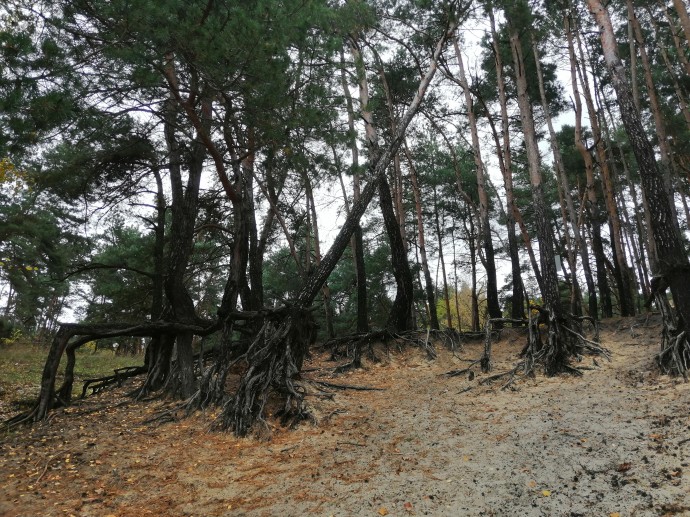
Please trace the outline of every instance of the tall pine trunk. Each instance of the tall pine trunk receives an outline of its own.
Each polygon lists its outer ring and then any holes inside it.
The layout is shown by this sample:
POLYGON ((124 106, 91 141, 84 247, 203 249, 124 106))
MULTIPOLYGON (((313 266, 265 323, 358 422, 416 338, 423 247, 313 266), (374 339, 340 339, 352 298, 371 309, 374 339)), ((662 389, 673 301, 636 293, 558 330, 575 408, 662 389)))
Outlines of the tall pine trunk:
MULTIPOLYGON (((658 291, 664 293, 666 284, 670 289, 674 300, 677 317, 677 328, 668 328, 673 323, 667 320, 665 324, 672 335, 685 332, 690 318, 690 263, 677 226, 672 219, 672 212, 667 194, 664 187, 663 176, 657 165, 653 149, 640 120, 640 115, 634 103, 631 89, 626 77, 625 69, 620 59, 614 32, 608 12, 600 0, 587 0, 590 11, 600 29, 600 35, 604 58, 612 80, 624 126, 639 167, 642 186, 650 208, 651 228, 659 261, 657 274, 663 284, 658 284, 658 291)), ((682 339, 672 339, 671 346, 683 360, 667 359, 665 363, 662 351, 662 367, 675 368, 686 376, 690 347, 687 338, 679 335, 682 339)))
POLYGON ((534 215, 537 231, 542 279, 542 290, 543 310, 548 318, 548 340, 539 351, 532 347, 528 352, 534 361, 542 363, 547 375, 554 375, 566 369, 570 358, 575 352, 572 346, 572 339, 567 335, 568 327, 561 304, 555 258, 552 231, 546 205, 539 153, 531 102, 528 93, 524 59, 519 28, 509 24, 511 52, 514 64, 518 104, 522 129, 524 134, 532 196, 534 215))
POLYGON ((461 50, 457 37, 454 41, 455 54, 458 64, 459 84, 463 90, 469 123, 472 142, 472 148, 476 172, 478 197, 479 201, 479 242, 484 250, 484 262, 487 278, 486 291, 489 318, 502 318, 502 313, 498 300, 497 276, 489 215, 489 200, 486 185, 487 181, 485 167, 482 159, 476 117, 474 111, 474 104, 467 79, 461 50))
MULTIPOLYGON (((607 212, 612 246, 613 262, 613 273, 617 288, 621 314, 623 316, 630 316, 635 314, 630 278, 629 269, 624 252, 620 221, 615 196, 615 188, 611 174, 605 147, 605 141, 600 128, 598 118, 598 113, 595 108, 585 64, 585 57, 579 32, 576 33, 580 58, 578 70, 587 107, 594 143, 597 161, 601 175, 605 206, 607 212)), ((594 87, 597 88, 596 77, 594 87)))

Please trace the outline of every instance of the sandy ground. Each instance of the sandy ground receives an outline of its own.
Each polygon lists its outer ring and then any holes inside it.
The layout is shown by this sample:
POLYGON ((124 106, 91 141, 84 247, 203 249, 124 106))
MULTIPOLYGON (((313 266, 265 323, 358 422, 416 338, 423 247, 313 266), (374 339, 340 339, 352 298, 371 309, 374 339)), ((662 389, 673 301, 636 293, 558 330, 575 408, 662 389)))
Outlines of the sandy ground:
MULTIPOLYGON (((333 365, 318 353, 306 367, 308 377, 341 384, 375 387, 382 391, 336 391, 331 399, 312 388, 308 401, 318 419, 318 425, 304 424, 292 431, 271 424, 272 440, 242 439, 208 430, 214 414, 210 413, 156 426, 142 424, 161 407, 159 402, 133 403, 116 391, 98 395, 77 406, 56 412, 50 423, 0 435, 0 516, 70 515, 93 516, 188 515, 289 515, 357 516, 362 515, 633 516, 690 515, 690 384, 655 373, 653 357, 658 348, 659 323, 638 318, 606 322, 601 341, 612 350, 613 360, 585 358, 581 366, 593 367, 579 377, 519 379, 512 390, 501 390, 501 380, 487 386, 478 384, 486 375, 446 377, 443 372, 463 368, 480 356, 482 343, 468 343, 456 354, 439 348, 438 358, 430 361, 420 349, 377 351, 383 361, 337 377, 331 374, 333 365)), ((525 339, 518 331, 506 330, 495 348, 494 373, 509 369, 516 361, 525 339)))

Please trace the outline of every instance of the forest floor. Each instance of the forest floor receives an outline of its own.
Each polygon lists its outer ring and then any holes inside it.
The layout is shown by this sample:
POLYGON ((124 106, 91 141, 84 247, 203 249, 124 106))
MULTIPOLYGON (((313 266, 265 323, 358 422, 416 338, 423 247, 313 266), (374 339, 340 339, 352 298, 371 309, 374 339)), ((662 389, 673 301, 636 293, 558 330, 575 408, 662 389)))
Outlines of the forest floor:
MULTIPOLYGON (((455 353, 437 346, 438 357, 431 361, 420 348, 376 350, 381 362, 367 362, 364 368, 334 377, 327 353, 317 354, 305 365, 305 377, 330 383, 374 387, 382 391, 334 390, 327 397, 312 385, 307 401, 318 421, 288 430, 269 420, 270 437, 237 439, 231 435, 208 430, 214 416, 212 412, 158 425, 143 423, 164 407, 160 401, 134 402, 124 396, 127 387, 101 393, 74 406, 54 412, 50 422, 0 434, 0 516, 75 515, 83 516, 242 515, 370 515, 629 516, 690 515, 690 384, 658 374, 653 363, 661 330, 658 319, 610 319, 602 324, 602 343, 612 351, 612 360, 585 358, 583 376, 521 378, 507 390, 500 389, 506 380, 480 385, 486 375, 447 377, 444 372, 465 368, 481 355, 482 342, 467 343, 455 353)), ((494 374, 512 368, 525 342, 523 331, 506 329, 494 347, 494 374)))

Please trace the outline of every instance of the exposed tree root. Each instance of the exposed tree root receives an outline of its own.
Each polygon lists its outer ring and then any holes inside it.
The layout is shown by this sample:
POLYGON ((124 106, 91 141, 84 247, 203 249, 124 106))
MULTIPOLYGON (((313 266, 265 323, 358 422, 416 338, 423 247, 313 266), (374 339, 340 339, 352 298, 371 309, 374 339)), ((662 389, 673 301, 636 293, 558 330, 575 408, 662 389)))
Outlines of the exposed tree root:
POLYGON ((388 348, 392 341, 401 349, 404 345, 408 345, 420 348, 426 351, 429 359, 435 359, 437 355, 434 345, 434 341, 439 341, 445 346, 454 352, 461 350, 462 338, 463 334, 454 329, 431 330, 411 331, 396 333, 386 329, 363 334, 358 334, 331 339, 323 345, 331 348, 331 360, 337 360, 343 357, 350 357, 351 361, 335 368, 335 373, 342 373, 352 369, 361 367, 361 362, 365 349, 370 360, 378 361, 374 349, 374 343, 384 343, 388 348))
POLYGON ((484 374, 491 371, 491 348, 494 337, 492 332, 494 321, 500 325, 505 323, 520 324, 527 323, 528 333, 527 343, 521 354, 523 358, 513 369, 484 378, 478 383, 485 385, 506 377, 508 378, 502 389, 510 388, 518 376, 532 376, 540 366, 546 374, 550 376, 562 373, 581 376, 583 372, 569 363, 572 358, 581 358, 582 354, 601 355, 610 360, 610 351, 599 344, 599 328, 595 319, 588 317, 578 317, 567 315, 557 317, 554 311, 538 306, 531 306, 539 312, 539 318, 534 318, 530 310, 527 321, 507 319, 488 320, 485 329, 485 344, 483 357, 466 369, 448 373, 458 375, 468 372, 476 362, 480 363, 484 374), (585 321, 591 325, 593 334, 592 338, 585 337, 582 328, 585 321))
POLYGON ((573 373, 574 368, 570 364, 571 358, 579 358, 584 354, 602 355, 610 360, 610 352, 598 343, 598 326, 594 320, 588 317, 582 318, 564 314, 558 316, 553 309, 533 306, 539 313, 539 318, 535 319, 530 315, 528 344, 525 351, 526 371, 530 371, 537 366, 541 366, 546 374, 550 376, 562 373, 573 373), (594 339, 586 338, 582 332, 582 321, 589 321, 594 327, 594 339), (540 325, 541 321, 545 324, 543 331, 540 325))
POLYGON ((679 375, 683 377, 685 381, 689 381, 690 367, 690 340, 687 332, 679 323, 668 303, 658 303, 661 312, 663 325, 662 335, 661 350, 656 357, 657 362, 662 373, 672 375, 679 375))
POLYGON ((528 323, 528 320, 521 319, 501 318, 495 318, 491 319, 488 319, 485 325, 484 335, 485 341, 484 352, 482 357, 480 360, 482 372, 487 373, 491 371, 491 347, 494 339, 500 339, 500 335, 505 323, 511 323, 513 326, 518 325, 524 325, 528 323))
POLYGON ((232 430, 237 436, 245 436, 256 422, 265 424, 263 414, 269 396, 273 391, 278 393, 286 400, 281 413, 285 419, 296 421, 310 417, 303 409, 304 388, 298 384, 298 379, 303 361, 314 338, 316 329, 310 310, 292 307, 282 321, 278 318, 266 318, 256 337, 242 358, 247 364, 247 369, 234 396, 224 404, 219 424, 220 428, 232 430))
POLYGON ((449 377, 453 377, 460 376, 465 374, 469 374, 474 366, 481 363, 483 359, 478 359, 471 362, 471 363, 467 368, 449 371, 443 374, 444 375, 449 377))
POLYGON ((310 380, 309 382, 316 385, 331 389, 344 390, 367 391, 386 391, 382 388, 378 388, 367 386, 362 386, 348 385, 338 384, 322 381, 310 380))

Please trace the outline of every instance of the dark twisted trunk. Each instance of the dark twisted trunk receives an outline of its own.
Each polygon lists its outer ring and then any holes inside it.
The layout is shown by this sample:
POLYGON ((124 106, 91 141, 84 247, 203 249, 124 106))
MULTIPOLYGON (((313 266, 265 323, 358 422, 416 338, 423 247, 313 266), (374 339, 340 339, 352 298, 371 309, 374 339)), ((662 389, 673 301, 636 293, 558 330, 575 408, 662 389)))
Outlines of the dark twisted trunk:
MULTIPOLYGON (((197 215, 200 182, 206 150, 201 137, 198 133, 190 154, 184 160, 176 129, 176 118, 179 100, 172 93, 164 108, 164 132, 168 153, 168 166, 172 199, 170 237, 166 274, 163 283, 163 289, 167 303, 165 310, 159 316, 166 320, 190 324, 196 322, 195 306, 185 286, 185 275, 193 247, 195 222, 197 215), (188 176, 185 186, 182 177, 182 164, 186 161, 188 176)), ((195 381, 193 373, 191 337, 183 333, 177 341, 173 338, 155 339, 147 353, 147 361, 150 367, 149 374, 139 392, 141 396, 165 386, 171 396, 185 398, 194 393, 195 381), (173 358, 176 354, 179 360, 173 365, 173 358)), ((202 129, 210 128, 211 102, 204 98, 201 102, 202 129)), ((174 77, 174 65, 171 56, 167 56, 166 69, 170 77, 174 77)))
POLYGON ((389 314, 388 327, 395 332, 403 332, 412 329, 413 279, 409 264, 398 221, 395 215, 390 188, 386 176, 381 175, 378 186, 380 206, 390 245, 392 270, 396 283, 396 295, 389 314))
MULTIPOLYGON (((163 317, 164 303, 164 280, 165 258, 165 235, 166 203, 161 175, 159 169, 154 169, 154 175, 157 187, 156 198, 156 221, 154 229, 155 238, 153 262, 154 268, 152 279, 152 288, 151 321, 156 321, 163 317)), ((153 337, 146 349, 145 356, 145 367, 148 369, 153 366, 153 360, 156 356, 156 352, 161 348, 160 337, 153 337)))
MULTIPOLYGON (((639 167, 641 182, 648 204, 651 221, 651 229, 658 257, 658 270, 656 274, 659 278, 657 294, 663 294, 666 284, 670 289, 674 300, 677 317, 676 328, 669 329, 672 338, 677 338, 672 344, 664 343, 677 351, 677 355, 686 361, 676 361, 673 367, 683 375, 687 375, 687 361, 690 356, 690 344, 685 334, 690 317, 690 263, 677 226, 665 187, 662 173, 657 165, 653 150, 642 125, 625 72, 623 65, 619 57, 613 29, 608 13, 599 0, 587 0, 589 8, 600 29, 601 42, 605 60, 612 78, 617 100, 624 126, 639 167)), ((673 364, 673 355, 669 354, 666 365, 662 363, 662 369, 673 364)), ((666 320, 666 327, 673 326, 672 322, 666 320)))
POLYGON ((455 32, 455 23, 446 29, 438 42, 426 73, 421 80, 416 95, 398 124, 396 132, 386 148, 369 166, 368 183, 354 203, 331 247, 322 260, 320 265, 305 281, 293 305, 282 320, 265 322, 263 327, 245 355, 248 367, 232 400, 224 407, 222 419, 224 428, 232 428, 237 435, 245 435, 256 421, 261 419, 265 402, 269 392, 277 387, 285 397, 284 415, 293 415, 298 419, 304 416, 302 404, 303 394, 296 385, 296 379, 313 336, 313 328, 308 309, 340 259, 377 189, 385 179, 385 172, 400 147, 406 131, 419 106, 436 71, 438 59, 448 38, 455 32))

